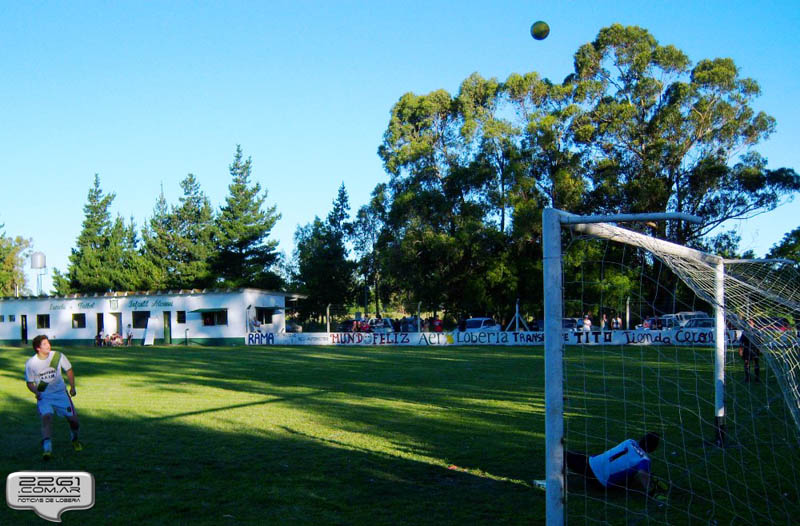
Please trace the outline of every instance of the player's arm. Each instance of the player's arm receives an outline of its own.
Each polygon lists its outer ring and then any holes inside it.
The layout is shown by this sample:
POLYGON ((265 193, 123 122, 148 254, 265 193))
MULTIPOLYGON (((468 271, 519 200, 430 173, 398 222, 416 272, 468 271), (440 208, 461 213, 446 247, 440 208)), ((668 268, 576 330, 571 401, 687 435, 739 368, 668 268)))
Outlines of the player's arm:
POLYGON ((637 472, 635 477, 641 486, 645 491, 645 492, 649 492, 650 488, 650 473, 651 472, 639 469, 637 472))
POLYGON ((26 385, 29 390, 30 391, 36 396, 37 400, 40 399, 41 394, 37 389, 36 384, 33 382, 26 382, 26 385))
POLYGON ((72 396, 76 396, 76 392, 75 381, 74 373, 72 368, 70 368, 70 369, 66 371, 68 382, 70 385, 70 395, 72 396))
POLYGON ((36 377, 34 377, 32 372, 26 363, 25 372, 26 386, 36 397, 37 400, 39 400, 41 395, 37 388, 36 384, 32 380, 36 377))

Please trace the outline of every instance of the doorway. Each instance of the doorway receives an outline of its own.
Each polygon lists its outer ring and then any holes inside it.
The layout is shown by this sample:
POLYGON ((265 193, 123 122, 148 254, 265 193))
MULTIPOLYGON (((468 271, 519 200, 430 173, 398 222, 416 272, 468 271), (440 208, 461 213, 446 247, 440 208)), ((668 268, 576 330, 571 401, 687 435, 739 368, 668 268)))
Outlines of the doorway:
POLYGON ((171 344, 171 311, 163 311, 164 339, 164 344, 171 344))
POLYGON ((102 339, 104 332, 104 317, 103 313, 98 313, 96 314, 97 326, 97 330, 95 331, 95 335, 100 334, 102 339))
POLYGON ((121 335, 123 334, 122 329, 122 313, 120 312, 115 312, 111 314, 114 319, 115 327, 114 333, 121 335))

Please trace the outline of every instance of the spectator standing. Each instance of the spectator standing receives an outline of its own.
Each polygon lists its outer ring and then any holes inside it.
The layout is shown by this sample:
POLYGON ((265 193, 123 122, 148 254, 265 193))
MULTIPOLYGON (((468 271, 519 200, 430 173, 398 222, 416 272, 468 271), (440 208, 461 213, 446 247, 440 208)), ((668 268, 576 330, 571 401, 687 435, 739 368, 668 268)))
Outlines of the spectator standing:
POLYGON ((749 334, 750 330, 754 325, 754 321, 750 320, 748 329, 743 330, 739 341, 740 345, 739 353, 743 360, 744 366, 745 383, 750 383, 750 364, 752 363, 754 367, 755 379, 756 383, 760 382, 760 351, 757 346, 753 343, 749 334))

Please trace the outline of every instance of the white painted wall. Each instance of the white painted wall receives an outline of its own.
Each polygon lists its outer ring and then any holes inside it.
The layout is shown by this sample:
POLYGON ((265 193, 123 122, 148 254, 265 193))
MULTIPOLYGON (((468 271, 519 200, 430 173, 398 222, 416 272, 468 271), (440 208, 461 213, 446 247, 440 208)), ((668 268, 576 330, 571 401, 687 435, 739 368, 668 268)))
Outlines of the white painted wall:
MULTIPOLYGON (((188 331, 189 339, 212 338, 245 338, 248 331, 247 316, 254 317, 255 307, 278 308, 272 324, 263 326, 264 332, 283 332, 285 328, 285 294, 255 289, 243 289, 229 292, 201 292, 140 294, 126 293, 79 297, 15 298, 0 298, 0 313, 3 317, 0 327, 0 340, 21 340, 21 315, 27 315, 28 340, 39 334, 46 334, 52 339, 79 340, 89 340, 94 338, 97 332, 97 314, 103 314, 104 332, 110 334, 117 330, 113 312, 122 312, 122 335, 126 333, 128 324, 132 324, 133 311, 149 311, 156 324, 154 328, 157 339, 163 339, 164 311, 170 311, 171 335, 174 343, 182 342, 188 331), (227 309, 228 325, 203 326, 203 313, 193 311, 210 308, 227 309), (72 329, 73 316, 76 312, 86 315, 86 328, 72 329), (50 327, 46 329, 37 329, 37 317, 40 313, 50 315, 50 327), (186 311, 186 324, 177 323, 177 311, 186 311)), ((141 341, 144 336, 145 329, 133 329, 134 341, 141 341)))

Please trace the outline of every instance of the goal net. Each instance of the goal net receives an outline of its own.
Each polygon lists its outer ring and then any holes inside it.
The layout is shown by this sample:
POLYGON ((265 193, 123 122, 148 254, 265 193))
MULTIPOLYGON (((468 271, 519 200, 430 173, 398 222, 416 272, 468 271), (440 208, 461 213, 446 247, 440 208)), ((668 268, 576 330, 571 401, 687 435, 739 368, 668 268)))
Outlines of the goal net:
POLYGON ((785 261, 727 260, 605 223, 581 223, 579 218, 560 213, 557 227, 545 225, 545 288, 548 497, 548 524, 790 524, 800 515, 800 403, 796 321, 800 321, 800 277, 795 266, 785 261), (639 441, 648 433, 659 436, 657 448, 645 453, 651 465, 631 464, 629 474, 616 474, 614 465, 638 448, 651 448, 652 441, 639 441), (554 258, 552 239, 560 243, 554 258))

